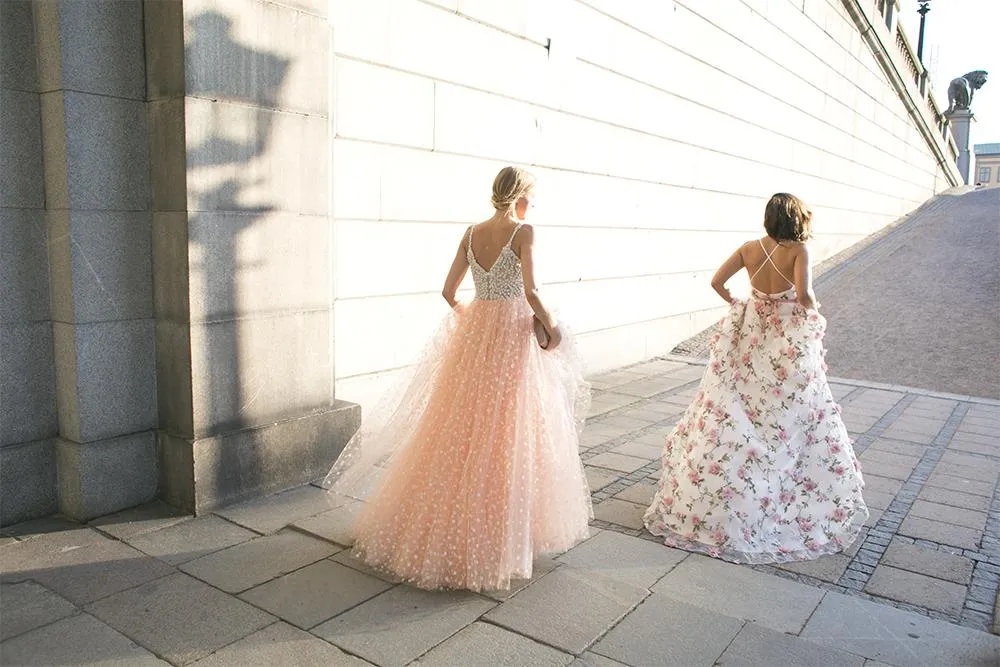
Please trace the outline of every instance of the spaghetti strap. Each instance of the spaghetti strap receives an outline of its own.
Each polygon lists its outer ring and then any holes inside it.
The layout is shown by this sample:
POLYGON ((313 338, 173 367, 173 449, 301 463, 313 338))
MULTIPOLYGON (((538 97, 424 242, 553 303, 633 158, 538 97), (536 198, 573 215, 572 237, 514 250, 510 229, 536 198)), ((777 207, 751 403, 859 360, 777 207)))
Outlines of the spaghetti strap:
POLYGON ((516 223, 515 227, 507 244, 507 247, 511 247, 514 239, 517 233, 523 225, 522 223, 516 223))
POLYGON ((788 283, 794 286, 794 281, 788 279, 780 270, 774 262, 772 258, 773 253, 778 248, 780 244, 776 244, 772 250, 768 252, 761 239, 757 239, 760 245, 765 254, 765 259, 754 273, 750 277, 751 282, 764 267, 769 262, 776 272, 788 283))

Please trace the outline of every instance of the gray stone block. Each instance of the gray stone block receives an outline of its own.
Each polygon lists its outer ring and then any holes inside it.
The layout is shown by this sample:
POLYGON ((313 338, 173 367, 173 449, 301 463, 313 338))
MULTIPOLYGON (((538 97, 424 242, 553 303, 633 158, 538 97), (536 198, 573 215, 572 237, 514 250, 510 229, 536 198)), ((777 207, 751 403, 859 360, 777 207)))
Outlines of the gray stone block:
POLYGON ((153 318, 153 300, 151 254, 151 214, 141 212, 92 212, 70 211, 54 214, 50 219, 52 230, 52 273, 57 297, 53 306, 53 317, 65 323, 86 323, 113 320, 153 318))
POLYGON ((45 204, 45 196, 42 159, 41 113, 39 96, 35 93, 12 90, 4 88, 0 97, 0 162, 6 167, 0 170, 0 205, 5 207, 42 208, 45 204))
POLYGON ((977 549, 983 534, 979 531, 948 523, 917 517, 911 514, 903 521, 898 532, 901 535, 967 549, 977 549))
POLYGON ((314 564, 273 580, 243 593, 240 598, 302 629, 309 629, 389 589, 393 585, 330 560, 322 560, 314 564))
POLYGON ((432 650, 414 664, 429 667, 450 667, 456 665, 465 665, 471 667, 484 667, 498 665, 523 665, 555 667, 568 665, 574 660, 573 656, 536 642, 530 639, 490 624, 478 622, 467 627, 432 650))
POLYGON ((56 351, 60 433, 66 438, 79 442, 86 442, 109 438, 125 433, 133 433, 157 427, 157 391, 155 374, 154 323, 151 319, 100 322, 76 325, 57 322, 53 324, 56 351))
POLYGON ((147 504, 134 507, 112 514, 104 516, 92 521, 89 525, 121 541, 128 542, 144 534, 159 531, 185 521, 191 518, 173 507, 158 500, 147 504))
POLYGON ((11 638, 77 613, 76 607, 68 601, 34 582, 27 581, 22 583, 0 585, 0 597, 3 603, 3 622, 0 626, 0 641, 6 642, 11 638))
POLYGON ((0 323, 11 323, 29 321, 40 321, 50 319, 49 272, 45 212, 41 210, 23 209, 0 209, 0 323))
POLYGON ((896 665, 913 665, 915 656, 919 656, 922 665, 992 665, 1000 662, 1000 637, 862 599, 829 591, 799 636, 821 646, 841 650, 848 645, 852 653, 896 665))
POLYGON ((199 212, 190 216, 189 241, 191 248, 201 255, 213 259, 193 275, 190 287, 190 315, 192 320, 216 320, 289 311, 311 311, 331 308, 333 303, 332 253, 332 219, 326 216, 299 215, 281 212, 199 212))
POLYGON ((487 620, 570 653, 578 654, 614 625, 648 595, 648 591, 616 580, 597 575, 593 572, 562 567, 544 577, 487 615, 487 620))
MULTIPOLYGON (((331 26, 324 17, 301 13, 295 8, 272 3, 242 3, 240 20, 253 25, 268 25, 269 30, 255 32, 241 31, 237 34, 233 21, 223 9, 206 11, 188 20, 185 69, 188 94, 213 99, 233 100, 241 104, 325 115, 329 105, 331 26)), ((310 5, 315 8, 318 0, 311 0, 310 5)))
POLYGON ((337 496, 320 488, 308 484, 289 490, 215 511, 218 515, 234 523, 262 534, 272 534, 298 521, 319 515, 344 505, 349 500, 342 496, 337 496))
POLYGON ((141 644, 175 664, 185 664, 206 656, 273 623, 273 617, 239 600, 183 574, 175 574, 126 591, 92 605, 88 611, 141 644))
POLYGON ((188 195, 197 198, 197 210, 249 211, 276 210, 323 216, 330 214, 330 127, 326 116, 287 113, 231 101, 218 101, 188 96, 185 108, 185 125, 188 195), (246 128, 239 139, 226 136, 219 130, 224 127, 246 128), (222 175, 228 176, 228 180, 220 180, 222 175))
POLYGON ((88 614, 80 614, 57 622, 0 644, 0 663, 7 665, 35 665, 49 667, 53 665, 98 665, 110 667, 147 667, 160 666, 167 667, 168 663, 164 662, 129 639, 88 614))
POLYGON ((75 529, 40 536, 8 547, 4 550, 2 568, 4 581, 11 582, 34 580, 77 605, 83 605, 169 574, 173 571, 168 565, 149 557, 118 541, 107 539, 91 529, 75 529))
POLYGON ((35 50, 34 25, 31 0, 8 0, 0 4, 0 88, 34 92, 38 92, 38 83, 35 50))
POLYGON ((715 664, 719 667, 756 667, 764 665, 794 665, 798 667, 864 667, 865 658, 845 651, 829 648, 821 650, 808 641, 763 627, 754 623, 747 623, 715 664))
POLYGON ((60 0, 59 5, 59 35, 61 86, 66 89, 135 100, 145 100, 145 72, 143 36, 143 0, 60 0))
MULTIPOLYGON (((66 168, 67 150, 65 103, 63 91, 59 90, 40 94, 45 207, 51 210, 67 209, 69 205, 69 190, 68 173, 66 168)), ((43 2, 35 2, 34 6, 37 12, 49 12, 55 3, 43 2)), ((40 73, 45 59, 40 51, 39 55, 40 73)))
POLYGON ((696 607, 661 594, 654 594, 627 616, 599 642, 591 650, 628 665, 713 665, 742 627, 742 621, 696 607))
POLYGON ((602 576, 619 580, 639 588, 649 588, 687 557, 687 553, 636 537, 627 536, 613 531, 602 531, 559 557, 559 561, 574 569, 597 573, 602 576))
POLYGON ((800 561, 779 565, 781 569, 812 577, 831 583, 836 583, 846 570, 851 561, 849 556, 842 554, 832 554, 810 561, 800 561))
POLYGON ((646 507, 614 498, 610 498, 597 504, 593 508, 595 519, 608 522, 616 525, 635 530, 641 530, 643 526, 643 517, 646 507))
POLYGON ((300 520, 293 524, 293 528, 300 531, 331 542, 345 546, 352 546, 354 542, 353 528, 359 513, 364 505, 361 501, 343 496, 338 496, 339 506, 321 514, 300 520))
POLYGON ((194 412, 191 385, 191 365, 190 328, 187 323, 157 319, 155 323, 155 344, 157 391, 157 414, 160 429, 177 436, 193 438, 194 432, 194 412))
POLYGON ((65 116, 64 120, 69 190, 69 207, 73 209, 141 211, 149 210, 149 151, 145 102, 69 91, 63 91, 65 116))
POLYGON ((169 212, 157 211, 152 214, 152 239, 153 291, 154 313, 159 321, 168 321, 172 323, 188 323, 190 318, 189 271, 189 255, 188 212, 169 212))
POLYGON ((334 402, 333 359, 330 341, 332 334, 332 310, 193 324, 191 328, 192 364, 192 390, 195 409, 195 435, 204 436, 268 424, 330 409, 334 402))
POLYGON ((629 667, 622 663, 592 652, 585 652, 572 662, 570 667, 629 667))
POLYGON ((157 531, 128 538, 128 543, 143 552, 172 565, 178 565, 245 542, 258 536, 254 533, 214 516, 207 516, 189 520, 157 531))
POLYGON ((52 438, 0 448, 0 525, 6 526, 56 513, 58 507, 56 477, 56 459, 54 443, 52 438))
POLYGON ((279 622, 232 644, 195 663, 196 667, 273 667, 277 665, 322 665, 328 667, 368 667, 369 663, 352 656, 322 640, 285 623, 279 622))
POLYGON ((986 513, 918 499, 913 504, 909 512, 909 516, 919 517, 952 524, 981 531, 985 528, 987 517, 986 513))
MULTIPOLYGON (((184 212, 186 221, 187 197, 187 173, 185 125, 184 121, 185 97, 181 91, 176 97, 151 101, 148 106, 150 152, 155 158, 150 162, 152 207, 154 211, 184 212)), ((146 6, 153 6, 157 9, 181 4, 179 0, 161 0, 156 2, 148 2, 146 6)), ((183 52, 177 64, 183 69, 183 52)))
POLYGON ((427 591, 404 586, 398 586, 313 629, 314 634, 370 662, 387 667, 401 667, 409 663, 474 621, 492 607, 495 603, 467 592, 444 593, 427 591))
POLYGON ((822 598, 822 590, 732 564, 693 554, 653 587, 654 592, 662 592, 674 598, 729 616, 757 622, 780 632, 795 633, 799 632, 822 598))
POLYGON ((339 547, 330 544, 293 531, 289 531, 275 535, 267 536, 244 543, 181 565, 180 569, 229 593, 239 593, 325 558, 339 551, 339 547))
POLYGON ((160 433, 159 444, 165 497, 171 504, 200 514, 221 507, 309 483, 325 476, 341 451, 360 424, 360 406, 338 400, 331 410, 257 428, 247 429, 193 441, 160 433))
POLYGON ((0 534, 16 538, 20 541, 26 541, 54 533, 75 530, 79 530, 83 528, 79 523, 58 515, 54 515, 36 519, 30 520, 3 528, 0 534))
POLYGON ((865 587, 865 591, 871 594, 924 608, 931 609, 955 616, 961 613, 966 594, 966 588, 962 585, 885 565, 880 565, 875 570, 865 587))
POLYGON ((60 438, 57 442, 59 493, 59 509, 66 515, 79 520, 88 520, 151 501, 156 495, 158 487, 157 461, 154 431, 147 431, 125 436, 80 444, 60 438))
POLYGON ((38 440, 55 435, 58 429, 53 361, 53 331, 50 322, 43 321, 21 324, 0 324, 0 446, 21 442, 38 440))

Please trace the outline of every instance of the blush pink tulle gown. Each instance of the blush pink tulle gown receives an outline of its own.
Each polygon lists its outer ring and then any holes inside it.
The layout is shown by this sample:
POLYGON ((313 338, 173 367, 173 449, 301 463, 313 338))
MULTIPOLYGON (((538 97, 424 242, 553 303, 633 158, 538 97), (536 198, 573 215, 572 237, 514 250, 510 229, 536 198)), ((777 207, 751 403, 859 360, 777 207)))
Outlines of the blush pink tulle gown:
POLYGON ((478 265, 466 236, 467 255, 475 283, 476 299, 459 315, 450 315, 409 375, 386 397, 345 449, 323 484, 333 492, 364 501, 353 528, 354 555, 369 565, 421 588, 487 590, 508 589, 511 579, 531 578, 533 559, 539 554, 565 551, 588 536, 592 505, 578 452, 578 436, 589 406, 590 394, 572 338, 566 334, 560 346, 551 352, 540 349, 533 332, 533 313, 524 296, 520 262, 509 242, 489 271, 478 265))

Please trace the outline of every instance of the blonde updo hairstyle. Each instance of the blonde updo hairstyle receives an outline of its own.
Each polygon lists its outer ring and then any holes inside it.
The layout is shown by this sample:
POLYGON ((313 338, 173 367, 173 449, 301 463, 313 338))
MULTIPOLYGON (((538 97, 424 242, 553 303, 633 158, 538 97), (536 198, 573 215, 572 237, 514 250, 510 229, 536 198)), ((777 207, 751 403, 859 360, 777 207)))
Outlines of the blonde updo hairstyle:
POLYGON ((517 204, 520 199, 530 193, 536 182, 536 178, 529 172, 519 167, 507 166, 500 170, 493 183, 491 203, 498 212, 513 215, 517 204))

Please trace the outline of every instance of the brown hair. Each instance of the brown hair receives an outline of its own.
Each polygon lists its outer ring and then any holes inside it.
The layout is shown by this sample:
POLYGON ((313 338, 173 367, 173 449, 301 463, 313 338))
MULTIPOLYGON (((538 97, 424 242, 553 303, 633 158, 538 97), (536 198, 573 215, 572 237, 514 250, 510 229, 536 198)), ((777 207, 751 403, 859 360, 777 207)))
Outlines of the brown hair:
POLYGON ((799 198, 789 193, 777 193, 771 197, 766 207, 764 225, 768 236, 778 241, 790 241, 803 242, 811 238, 811 227, 812 213, 808 206, 799 198))
POLYGON ((508 212, 512 211, 518 200, 529 192, 536 183, 536 178, 529 172, 519 167, 507 166, 500 170, 495 179, 493 184, 491 202, 495 209, 502 212, 508 212))

